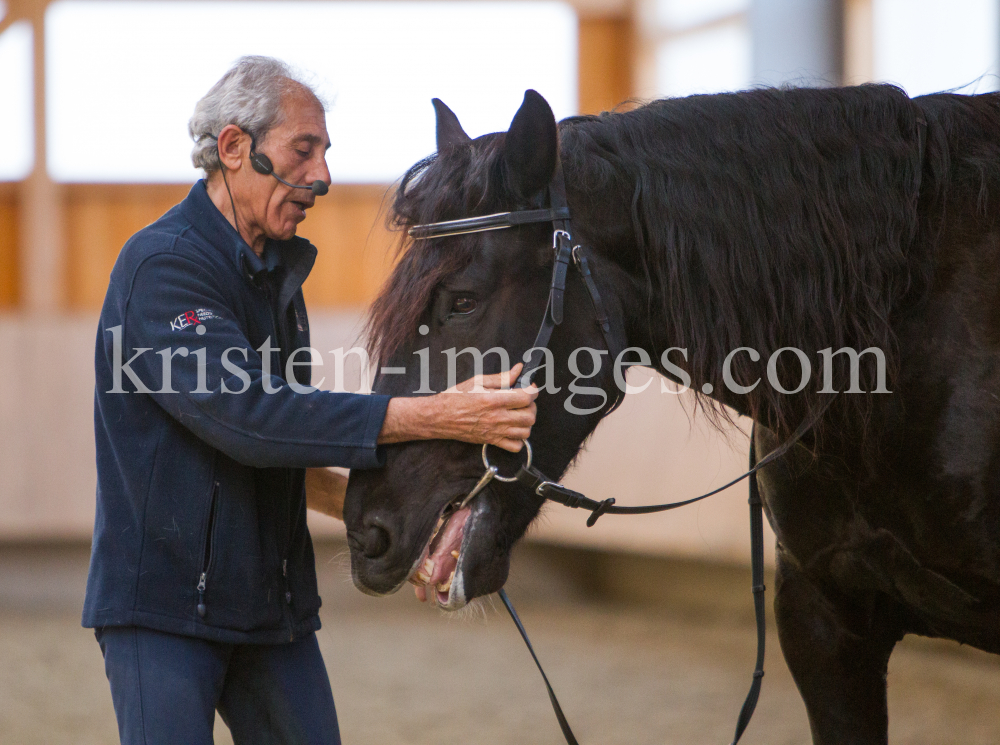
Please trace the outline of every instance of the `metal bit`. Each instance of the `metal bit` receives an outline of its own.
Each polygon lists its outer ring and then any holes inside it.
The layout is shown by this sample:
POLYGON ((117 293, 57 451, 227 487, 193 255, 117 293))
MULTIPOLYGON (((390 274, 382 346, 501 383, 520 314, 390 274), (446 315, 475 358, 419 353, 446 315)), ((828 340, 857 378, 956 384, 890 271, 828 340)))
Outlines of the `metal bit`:
POLYGON ((496 466, 490 466, 485 472, 479 481, 466 497, 462 501, 458 509, 462 509, 476 496, 481 492, 496 475, 498 470, 496 466))

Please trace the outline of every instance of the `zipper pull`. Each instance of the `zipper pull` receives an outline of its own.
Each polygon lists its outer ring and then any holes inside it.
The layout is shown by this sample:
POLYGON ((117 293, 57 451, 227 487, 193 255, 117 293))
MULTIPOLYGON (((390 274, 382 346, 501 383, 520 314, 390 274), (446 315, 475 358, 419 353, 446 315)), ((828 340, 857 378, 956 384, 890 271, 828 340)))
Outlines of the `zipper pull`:
POLYGON ((282 572, 284 577, 287 577, 287 559, 282 560, 282 572))
POLYGON ((206 614, 207 610, 204 600, 204 594, 206 587, 206 572, 202 572, 197 587, 199 597, 199 601, 197 605, 197 613, 200 618, 204 618, 206 614))

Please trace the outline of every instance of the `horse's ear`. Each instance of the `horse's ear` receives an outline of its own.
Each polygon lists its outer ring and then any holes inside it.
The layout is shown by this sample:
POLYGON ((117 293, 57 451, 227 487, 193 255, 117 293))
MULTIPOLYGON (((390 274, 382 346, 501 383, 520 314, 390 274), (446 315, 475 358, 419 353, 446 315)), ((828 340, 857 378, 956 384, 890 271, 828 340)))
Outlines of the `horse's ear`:
POLYGON ((435 109, 437 122, 436 127, 436 137, 437 149, 439 153, 454 146, 470 142, 471 138, 466 134, 454 112, 439 99, 435 97, 432 102, 435 109))
POLYGON ((508 176, 513 186, 522 197, 529 198, 545 187, 551 179, 555 171, 558 148, 558 133, 554 115, 547 101, 535 91, 530 89, 525 92, 524 99, 511 124, 505 138, 503 154, 508 176))

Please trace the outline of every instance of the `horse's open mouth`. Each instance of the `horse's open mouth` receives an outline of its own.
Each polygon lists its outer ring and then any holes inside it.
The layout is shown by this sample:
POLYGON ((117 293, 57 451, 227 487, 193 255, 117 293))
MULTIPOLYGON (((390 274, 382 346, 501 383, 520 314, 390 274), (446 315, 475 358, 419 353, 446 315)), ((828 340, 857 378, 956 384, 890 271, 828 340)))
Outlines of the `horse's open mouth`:
POLYGON ((461 571, 459 566, 465 527, 471 515, 471 505, 459 509, 449 506, 440 517, 428 543, 408 580, 414 585, 417 598, 423 602, 428 598, 444 609, 453 610, 463 606, 466 602, 461 571))

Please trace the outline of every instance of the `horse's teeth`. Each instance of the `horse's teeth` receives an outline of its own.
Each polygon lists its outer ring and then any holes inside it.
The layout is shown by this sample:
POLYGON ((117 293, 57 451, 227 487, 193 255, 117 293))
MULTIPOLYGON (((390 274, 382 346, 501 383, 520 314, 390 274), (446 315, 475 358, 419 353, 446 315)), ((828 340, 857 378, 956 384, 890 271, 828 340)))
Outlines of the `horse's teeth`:
POLYGON ((415 577, 419 582, 423 584, 427 584, 430 579, 430 575, 421 570, 416 573, 415 577))
POLYGON ((445 583, 440 583, 437 587, 438 590, 443 593, 448 593, 450 589, 454 579, 456 572, 454 568, 450 574, 448 578, 445 583))
POLYGON ((456 559, 458 559, 460 555, 460 554, 458 550, 454 550, 451 552, 451 556, 456 559))

